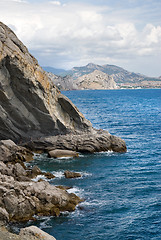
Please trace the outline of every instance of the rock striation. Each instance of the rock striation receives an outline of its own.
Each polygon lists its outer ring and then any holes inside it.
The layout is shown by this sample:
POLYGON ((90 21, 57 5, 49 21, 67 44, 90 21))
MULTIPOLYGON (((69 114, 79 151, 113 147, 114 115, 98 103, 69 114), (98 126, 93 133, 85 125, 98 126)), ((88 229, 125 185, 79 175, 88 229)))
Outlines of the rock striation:
POLYGON ((18 143, 31 141, 28 145, 32 146, 32 142, 36 143, 33 147, 40 144, 42 148, 42 141, 44 141, 44 145, 52 150, 57 146, 58 149, 67 149, 77 151, 88 151, 92 152, 97 151, 103 151, 112 150, 120 152, 126 152, 126 145, 124 141, 119 138, 111 136, 108 132, 100 132, 92 128, 92 125, 79 111, 74 104, 57 89, 45 72, 38 64, 37 60, 31 55, 23 44, 16 36, 10 28, 0 22, 0 139, 10 139, 18 143), (51 142, 45 140, 50 136, 51 142), (113 144, 113 139, 115 139, 115 144, 113 144))
POLYGON ((126 152, 126 145, 124 141, 120 138, 112 135, 107 131, 102 130, 100 129, 101 130, 96 130, 91 134, 92 133, 73 134, 69 134, 57 136, 51 136, 39 138, 38 140, 29 141, 24 144, 27 148, 34 150, 44 150, 48 152, 49 152, 56 149, 66 149, 78 152, 91 153, 103 151, 110 151, 119 152, 121 153, 126 152))
POLYGON ((0 22, 0 139, 11 139, 15 141, 20 141, 25 139, 47 135, 67 134, 71 131, 87 131, 91 129, 91 123, 84 118, 84 117, 69 99, 61 94, 59 90, 52 83, 43 69, 38 64, 37 60, 29 53, 27 49, 11 30, 7 26, 0 22))

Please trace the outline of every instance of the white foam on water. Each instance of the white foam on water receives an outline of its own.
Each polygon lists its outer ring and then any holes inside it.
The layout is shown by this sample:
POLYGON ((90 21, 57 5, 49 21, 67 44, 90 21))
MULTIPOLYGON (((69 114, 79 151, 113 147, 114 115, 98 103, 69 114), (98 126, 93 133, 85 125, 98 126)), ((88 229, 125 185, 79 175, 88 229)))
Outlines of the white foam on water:
POLYGON ((46 175, 37 175, 35 178, 31 179, 32 181, 37 182, 41 179, 47 181, 49 180, 44 176, 46 175))
POLYGON ((79 188, 79 187, 74 186, 66 191, 69 193, 73 193, 79 196, 79 197, 83 197, 84 193, 84 189, 79 188))
POLYGON ((103 151, 101 152, 94 153, 94 155, 103 156, 110 156, 114 154, 115 154, 115 152, 111 150, 104 152, 103 151))
POLYGON ((96 200, 91 200, 87 201, 89 200, 83 202, 78 205, 83 206, 88 206, 86 207, 90 206, 88 207, 97 206, 103 206, 107 204, 107 201, 105 200, 98 200, 94 199, 96 200))
MULTIPOLYGON (((52 171, 52 174, 57 178, 64 178, 65 177, 64 174, 65 169, 64 171, 52 171)), ((80 172, 76 171, 76 172, 81 174, 82 177, 76 178, 72 178, 75 179, 79 179, 85 177, 92 176, 92 173, 84 172, 80 172)))
POLYGON ((41 221, 43 222, 40 222, 40 226, 39 224, 40 229, 48 228, 52 228, 53 227, 51 221, 51 219, 54 217, 50 216, 44 216, 36 218, 41 221))
POLYGON ((57 178, 61 178, 66 177, 64 175, 64 171, 52 171, 52 174, 57 178))
POLYGON ((81 177, 85 177, 92 176, 92 173, 86 172, 77 172, 79 173, 83 176, 81 177))

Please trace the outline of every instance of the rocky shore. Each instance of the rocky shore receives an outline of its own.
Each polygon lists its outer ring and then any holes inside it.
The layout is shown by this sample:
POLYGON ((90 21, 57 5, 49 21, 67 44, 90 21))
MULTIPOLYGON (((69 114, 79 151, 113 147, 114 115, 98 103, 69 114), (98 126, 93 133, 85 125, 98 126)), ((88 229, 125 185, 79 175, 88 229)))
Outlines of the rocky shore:
MULTIPOLYGON (((94 129, 91 124, 68 98, 63 95, 53 84, 45 72, 39 65, 36 59, 29 53, 27 49, 10 28, 0 22, 0 221, 6 226, 8 222, 22 222, 34 219, 35 216, 59 216, 62 211, 74 211, 77 204, 82 200, 74 194, 70 194, 61 187, 54 186, 45 181, 33 182, 32 178, 42 173, 40 169, 35 166, 31 169, 26 167, 25 162, 32 160, 33 156, 33 151, 48 152, 56 150, 66 150, 75 151, 76 157, 78 152, 90 152, 90 153, 110 150, 121 153, 126 151, 126 143, 120 138, 112 135, 106 131, 94 129)), ((54 239, 53 237, 45 235, 40 229, 31 228, 20 232, 20 236, 13 236, 9 239, 22 239, 26 240, 39 239, 54 239)), ((5 239, 7 229, 1 228, 1 239, 5 239)), ((55 178, 51 173, 45 173, 47 178, 55 178)))
MULTIPOLYGON (((36 216, 59 216, 61 212, 66 211, 74 211, 77 204, 82 201, 79 197, 60 188, 49 184, 47 181, 33 182, 32 178, 38 175, 43 174, 39 168, 35 166, 33 168, 29 168, 25 167, 25 161, 32 158, 32 153, 27 149, 23 147, 17 146, 13 141, 9 140, 1 140, 0 143, 0 216, 1 226, 10 222, 25 222, 29 220, 34 220, 36 216)), ((5 228, 0 230, 6 232, 5 228)))

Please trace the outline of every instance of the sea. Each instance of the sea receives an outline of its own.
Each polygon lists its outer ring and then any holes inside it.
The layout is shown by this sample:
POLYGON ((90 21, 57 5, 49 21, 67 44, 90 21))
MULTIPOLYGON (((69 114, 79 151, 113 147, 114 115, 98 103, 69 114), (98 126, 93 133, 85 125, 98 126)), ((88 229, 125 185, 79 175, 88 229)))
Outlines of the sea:
POLYGON ((35 154, 35 159, 32 165, 37 164, 41 170, 52 172, 57 178, 50 180, 50 184, 69 186, 68 192, 74 193, 84 199, 84 202, 80 203, 74 212, 67 212, 63 213, 58 217, 44 217, 38 218, 36 222, 29 222, 28 225, 34 224, 53 236, 58 240, 157 240, 161 239, 161 89, 123 89, 119 90, 97 90, 65 91, 63 92, 78 108, 88 120, 90 120, 95 128, 108 130, 111 134, 121 137, 126 141, 128 151, 122 154, 109 151, 91 154, 80 154, 80 158, 49 159, 46 154, 35 154), (74 179, 66 179, 63 174, 65 170, 80 172, 83 177, 74 179))

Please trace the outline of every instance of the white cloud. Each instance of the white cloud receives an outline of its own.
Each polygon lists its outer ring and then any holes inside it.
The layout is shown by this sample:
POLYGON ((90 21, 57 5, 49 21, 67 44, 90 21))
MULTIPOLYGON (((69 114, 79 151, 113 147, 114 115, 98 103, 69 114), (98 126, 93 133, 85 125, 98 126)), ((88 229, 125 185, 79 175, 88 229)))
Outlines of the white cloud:
MULTIPOLYGON (((69 3, 65 5, 58 1, 51 1, 31 4, 21 0, 12 0, 9 4, 0 2, 0 11, 1 21, 10 26, 38 59, 41 65, 49 65, 57 67, 71 67, 77 65, 85 64, 92 61, 96 63, 103 64, 110 63, 115 64, 119 64, 123 66, 130 64, 131 59, 135 59, 139 62, 141 57, 147 56, 152 57, 161 55, 161 26, 150 23, 145 23, 140 19, 142 25, 138 27, 138 22, 136 18, 128 17, 132 15, 135 16, 135 10, 123 10, 118 13, 118 11, 112 8, 105 6, 99 6, 77 3, 69 3)), ((138 14, 138 7, 136 10, 136 14, 138 14)))
POLYGON ((59 1, 50 1, 50 3, 54 5, 59 6, 61 5, 61 2, 59 1))

